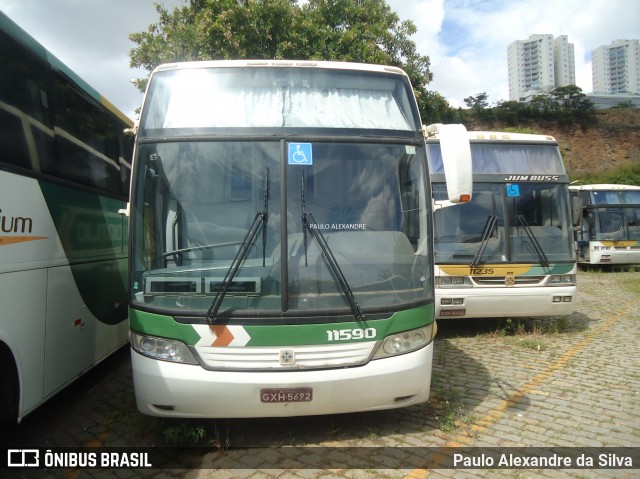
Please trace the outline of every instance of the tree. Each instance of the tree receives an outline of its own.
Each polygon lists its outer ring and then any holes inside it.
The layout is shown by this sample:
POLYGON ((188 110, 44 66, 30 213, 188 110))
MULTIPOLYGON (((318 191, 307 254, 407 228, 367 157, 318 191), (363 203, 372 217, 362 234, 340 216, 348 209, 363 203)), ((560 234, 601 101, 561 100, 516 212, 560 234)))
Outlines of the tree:
POLYGON ((521 123, 526 116, 526 108, 524 104, 516 101, 502 101, 494 108, 495 116, 497 120, 502 122, 509 126, 515 126, 521 123))
POLYGON ((558 113, 558 104, 547 94, 538 94, 528 104, 528 108, 534 118, 551 119, 556 118, 558 113))
POLYGON ((620 101, 615 105, 610 108, 614 109, 625 109, 634 108, 634 103, 630 100, 626 100, 624 101, 620 101))
POLYGON ((551 91, 550 96, 559 107, 560 112, 560 116, 559 120, 566 123, 570 123, 577 119, 581 123, 590 122, 594 120, 595 114, 595 108, 593 102, 583 93, 581 88, 575 85, 566 85, 568 86, 558 87, 551 91))
MULTIPOLYGON (((407 72, 418 98, 426 105, 428 95, 425 87, 432 79, 429 57, 419 54, 411 37, 418 29, 411 20, 401 21, 384 0, 310 0, 301 4, 296 0, 191 0, 185 6, 169 11, 160 4, 155 4, 159 17, 158 23, 150 25, 147 31, 131 34, 129 38, 138 45, 130 51, 130 66, 151 71, 161 63, 180 61, 241 58, 250 59, 289 59, 350 61, 398 66, 407 72)), ((142 92, 146 86, 146 78, 133 81, 142 92)))
POLYGON ((476 119, 482 121, 486 122, 490 122, 494 120, 495 116, 493 110, 489 108, 488 97, 487 92, 482 92, 474 96, 470 96, 464 99, 465 104, 471 109, 476 119))
POLYGON ((482 92, 474 96, 470 96, 464 99, 465 104, 471 109, 476 110, 480 110, 488 108, 488 96, 486 92, 482 92))
POLYGON ((436 91, 425 91, 418 96, 417 99, 421 113, 422 120, 425 124, 453 122, 455 114, 454 110, 443 96, 436 91))

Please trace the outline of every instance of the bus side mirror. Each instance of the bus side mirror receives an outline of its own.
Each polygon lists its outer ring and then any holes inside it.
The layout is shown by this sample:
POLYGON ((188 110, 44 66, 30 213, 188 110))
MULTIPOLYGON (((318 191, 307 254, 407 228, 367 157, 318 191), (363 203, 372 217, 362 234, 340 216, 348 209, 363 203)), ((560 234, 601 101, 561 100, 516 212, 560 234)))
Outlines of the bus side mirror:
POLYGON ((571 196, 571 208, 572 222, 574 227, 578 227, 581 223, 582 217, 582 202, 579 196, 571 196))
POLYGON ((118 210, 118 214, 128 217, 130 216, 130 203, 128 202, 127 201, 126 208, 120 209, 118 210))
POLYGON ((472 173, 472 162, 470 144, 467 130, 463 124, 434 124, 422 128, 425 136, 437 136, 439 137, 449 203, 454 204, 465 203, 470 201, 472 197, 473 182, 472 173))

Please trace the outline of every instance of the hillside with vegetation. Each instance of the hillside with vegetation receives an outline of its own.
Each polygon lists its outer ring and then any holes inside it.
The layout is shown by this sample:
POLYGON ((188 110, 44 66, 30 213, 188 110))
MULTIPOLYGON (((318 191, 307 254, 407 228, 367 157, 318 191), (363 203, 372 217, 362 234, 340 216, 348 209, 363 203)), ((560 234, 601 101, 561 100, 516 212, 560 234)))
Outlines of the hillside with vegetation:
POLYGON ((559 127, 548 127, 547 132, 555 137, 559 142, 567 170, 572 180, 578 180, 582 183, 609 183, 632 184, 640 186, 640 109, 632 109, 628 108, 604 110, 597 113, 597 119, 596 123, 585 128, 575 126, 559 127))

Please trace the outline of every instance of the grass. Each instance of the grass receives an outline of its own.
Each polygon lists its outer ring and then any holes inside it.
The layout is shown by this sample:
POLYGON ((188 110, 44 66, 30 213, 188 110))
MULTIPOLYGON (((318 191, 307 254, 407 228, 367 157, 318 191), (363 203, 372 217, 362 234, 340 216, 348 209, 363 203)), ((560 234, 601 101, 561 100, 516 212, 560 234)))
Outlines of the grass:
POLYGON ((520 345, 524 348, 538 351, 542 351, 547 349, 547 345, 543 342, 537 339, 525 338, 520 338, 520 345))
POLYGON ((456 421, 458 414, 454 410, 448 400, 445 400, 444 404, 443 413, 439 416, 435 416, 439 423, 441 431, 449 432, 455 429, 456 421))
POLYGON ((640 265, 634 264, 611 264, 607 265, 581 265, 580 268, 581 272, 588 273, 613 273, 620 272, 624 273, 633 272, 640 272, 640 265))
POLYGON ((537 336, 566 333, 569 329, 568 324, 567 317, 561 316, 556 317, 534 318, 508 318, 498 324, 495 330, 479 335, 487 337, 510 337, 514 336, 518 337, 524 346, 529 346, 531 342, 535 340, 537 336))
POLYGON ((162 431, 163 437, 166 443, 172 446, 178 446, 197 445, 205 438, 206 431, 203 425, 186 421, 182 421, 172 425, 168 426, 162 431))
POLYGON ((172 420, 166 425, 162 431, 163 438, 166 444, 172 446, 190 446, 206 444, 213 447, 224 450, 229 449, 231 441, 228 428, 221 428, 217 422, 185 420, 172 420))
POLYGON ((444 387, 439 381, 435 380, 434 383, 440 384, 433 389, 432 403, 435 408, 435 412, 434 417, 438 424, 438 428, 444 432, 451 432, 461 427, 471 425, 475 420, 475 415, 466 413, 461 403, 462 396, 462 392, 452 387, 444 387))

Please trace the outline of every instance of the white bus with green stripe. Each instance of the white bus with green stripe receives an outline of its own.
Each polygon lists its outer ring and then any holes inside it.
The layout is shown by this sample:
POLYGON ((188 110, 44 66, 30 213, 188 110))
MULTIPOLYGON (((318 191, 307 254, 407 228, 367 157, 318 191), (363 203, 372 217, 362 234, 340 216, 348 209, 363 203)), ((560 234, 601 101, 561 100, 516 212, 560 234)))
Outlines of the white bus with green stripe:
MULTIPOLYGON (((426 401, 429 395, 434 330, 432 206, 423 130, 408 75, 398 68, 334 62, 258 61, 217 61, 161 65, 151 75, 137 133, 130 211, 131 285, 130 310, 133 378, 138 409, 148 415, 182 417, 260 417, 312 415, 396 408, 426 401)), ((446 137, 442 147, 450 168, 450 202, 468 201, 471 194, 470 154, 466 131, 461 125, 437 125, 430 128, 446 137)))
POLYGON ((0 420, 10 422, 19 420, 83 373, 127 342, 128 335, 127 312, 127 221, 117 212, 127 204, 132 140, 125 138, 123 131, 133 123, 1 12, 0 14, 0 217, 0 385, 0 420))
POLYGON ((578 262, 585 265, 640 264, 640 186, 615 184, 570 185, 570 194, 579 200, 582 207, 580 224, 575 233, 578 262))
MULTIPOLYGON (((578 213, 570 208, 567 177, 556 140, 552 136, 499 132, 473 132, 469 131, 473 168, 473 200, 456 208, 437 208, 434 218, 437 318, 476 318, 531 317, 567 315, 573 313, 576 291, 576 260, 574 252, 573 225, 578 213)), ((443 166, 438 154, 439 140, 436 134, 427 144, 433 191, 437 206, 446 195, 443 166)))

